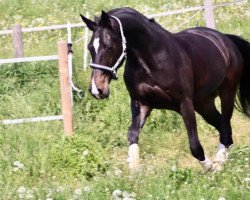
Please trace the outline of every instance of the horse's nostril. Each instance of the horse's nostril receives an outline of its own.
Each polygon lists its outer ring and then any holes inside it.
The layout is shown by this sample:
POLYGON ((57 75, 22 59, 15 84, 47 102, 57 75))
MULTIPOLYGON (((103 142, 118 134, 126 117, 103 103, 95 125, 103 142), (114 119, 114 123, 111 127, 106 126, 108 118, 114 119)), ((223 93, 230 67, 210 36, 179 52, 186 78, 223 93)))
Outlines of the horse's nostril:
POLYGON ((102 95, 103 93, 104 92, 100 89, 98 89, 99 95, 102 95))

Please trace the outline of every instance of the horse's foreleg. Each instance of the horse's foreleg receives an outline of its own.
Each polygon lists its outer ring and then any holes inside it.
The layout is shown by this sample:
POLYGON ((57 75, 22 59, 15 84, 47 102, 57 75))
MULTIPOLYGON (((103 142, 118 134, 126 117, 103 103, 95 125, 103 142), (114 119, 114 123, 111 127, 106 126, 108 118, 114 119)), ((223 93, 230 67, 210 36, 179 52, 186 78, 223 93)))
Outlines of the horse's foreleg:
POLYGON ((223 168, 223 166, 226 161, 228 157, 228 148, 222 144, 221 143, 218 145, 218 149, 214 157, 213 168, 212 166, 212 171, 221 171, 223 168))
POLYGON ((139 148, 138 144, 140 128, 144 125, 146 118, 149 116, 152 109, 150 107, 146 106, 139 102, 134 100, 131 100, 131 101, 132 123, 129 130, 128 135, 128 139, 130 146, 129 145, 128 158, 129 168, 132 170, 137 170, 139 166, 139 148))
POLYGON ((192 155, 199 161, 202 166, 206 171, 211 169, 212 165, 212 161, 209 158, 205 157, 203 148, 200 143, 197 132, 197 128, 196 121, 195 112, 192 100, 188 98, 186 98, 181 102, 180 107, 180 114, 181 114, 185 124, 187 131, 189 140, 190 148, 192 155))

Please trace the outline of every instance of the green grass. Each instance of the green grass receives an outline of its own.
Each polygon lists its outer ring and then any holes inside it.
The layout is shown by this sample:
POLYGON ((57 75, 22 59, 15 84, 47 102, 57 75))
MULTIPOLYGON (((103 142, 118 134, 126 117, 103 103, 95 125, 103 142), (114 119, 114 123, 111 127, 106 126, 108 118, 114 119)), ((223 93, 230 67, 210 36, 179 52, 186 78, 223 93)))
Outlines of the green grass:
MULTIPOLYGON (((228 200, 243 199, 250 199, 249 164, 250 146, 250 122, 236 110, 232 122, 234 135, 235 147, 231 149, 230 157, 223 171, 215 174, 203 172, 196 160, 190 154, 186 132, 181 118, 175 112, 154 110, 141 133, 140 142, 141 170, 137 173, 131 174, 128 169, 126 161, 127 153, 127 131, 130 124, 130 100, 121 77, 118 81, 110 82, 111 95, 108 100, 98 101, 92 98, 88 91, 88 84, 90 80, 90 70, 82 71, 82 59, 83 43, 74 44, 74 81, 76 85, 83 89, 83 99, 79 99, 75 93, 74 98, 74 135, 71 139, 64 137, 62 121, 43 122, 14 125, 0 125, 0 199, 44 199, 49 198, 61 200, 76 199, 88 199, 92 200, 115 199, 111 194, 116 190, 125 191, 136 194, 136 199, 198 199, 218 199, 223 197, 228 200), (17 165, 18 160, 24 167, 17 165)), ((58 66, 55 61, 24 64, 1 65, 0 70, 0 119, 9 119, 38 116, 57 115, 61 113, 58 70, 58 66)), ((199 5, 199 1, 154 1, 150 0, 138 1, 127 0, 115 1, 94 0, 85 2, 81 0, 72 2, 64 0, 31 1, 0 0, 0 29, 9 28, 16 22, 21 22, 23 27, 41 26, 71 22, 80 22, 79 14, 88 11, 92 14, 99 14, 101 9, 108 10, 115 7, 124 6, 131 6, 147 14, 199 5)), ((218 9, 215 11, 217 29, 223 32, 236 34, 250 40, 249 15, 250 3, 244 5, 218 9)), ((56 54, 56 41, 62 38, 66 39, 65 31, 25 33, 24 38, 25 56, 31 56, 56 54)), ((197 115, 199 136, 207 155, 212 156, 215 152, 218 142, 218 133, 197 115)), ((194 13, 157 18, 156 20, 170 30, 182 23, 194 13)), ((1 36, 0 58, 12 58, 11 36, 1 36)), ((190 22, 179 28, 179 30, 196 25, 204 25, 201 12, 190 22)), ((83 29, 74 29, 73 34, 73 41, 82 37, 83 29)), ((118 73, 122 77, 123 69, 118 73)))

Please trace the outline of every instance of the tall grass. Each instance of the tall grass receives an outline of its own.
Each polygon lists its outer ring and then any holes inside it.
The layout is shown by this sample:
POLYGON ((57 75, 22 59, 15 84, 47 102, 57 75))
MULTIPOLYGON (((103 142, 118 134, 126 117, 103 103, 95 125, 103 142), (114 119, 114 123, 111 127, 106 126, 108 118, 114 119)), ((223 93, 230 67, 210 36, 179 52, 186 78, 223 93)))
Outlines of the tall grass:
MULTIPOLYGON (((74 125, 75 135, 70 139, 64 137, 62 121, 30 123, 17 125, 0 125, 0 199, 44 199, 48 198, 57 199, 111 199, 127 197, 139 199, 210 199, 248 199, 250 195, 249 190, 249 131, 250 122, 236 111, 233 120, 233 126, 235 146, 232 150, 227 164, 223 172, 215 174, 203 173, 200 167, 190 154, 186 133, 181 117, 174 112, 154 110, 141 133, 140 138, 141 159, 142 169, 138 174, 131 174, 126 166, 127 144, 127 130, 130 124, 130 102, 128 94, 121 78, 116 82, 111 82, 111 95, 108 100, 98 101, 92 98, 88 92, 88 85, 90 78, 90 70, 82 71, 83 62, 82 57, 83 43, 74 44, 74 81, 76 85, 83 89, 83 100, 74 95, 74 125)), ((0 119, 53 115, 61 114, 60 103, 58 68, 57 63, 53 61, 0 66, 0 119)), ((107 1, 101 0, 85 1, 81 0, 75 1, 34 1, 30 0, 20 1, 13 1, 2 0, 0 8, 0 28, 10 28, 13 23, 20 22, 24 27, 31 26, 40 26, 60 23, 75 22, 80 22, 78 14, 88 11, 92 14, 99 14, 102 9, 108 10, 115 7, 124 6, 134 7, 145 14, 149 14, 167 10, 198 5, 201 1, 151 1, 147 0, 141 1, 124 0, 118 1, 107 1)), ((215 10, 217 28, 221 31, 241 35, 250 41, 249 18, 249 2, 247 4, 215 10)), ((25 56, 31 56, 56 54, 56 41, 61 38, 66 38, 65 30, 24 34, 25 56)), ((212 156, 218 143, 218 133, 198 116, 198 129, 201 141, 205 148, 207 155, 212 156)), ((192 12, 181 15, 169 16, 155 19, 169 30, 178 25, 191 16, 192 12)), ((1 36, 0 42, 1 46, 0 53, 1 58, 12 57, 11 36, 1 36)), ((197 25, 205 25, 201 13, 191 21, 179 29, 197 25)), ((83 29, 74 29, 73 34, 74 41, 83 35, 83 29)), ((122 78, 123 69, 118 73, 122 78)))

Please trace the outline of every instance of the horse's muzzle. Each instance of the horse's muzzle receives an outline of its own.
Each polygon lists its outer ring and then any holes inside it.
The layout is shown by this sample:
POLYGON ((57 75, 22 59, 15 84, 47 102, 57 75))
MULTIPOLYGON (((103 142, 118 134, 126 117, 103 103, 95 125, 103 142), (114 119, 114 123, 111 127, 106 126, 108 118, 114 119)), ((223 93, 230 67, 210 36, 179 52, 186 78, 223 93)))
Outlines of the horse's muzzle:
POLYGON ((92 95, 94 97, 97 99, 107 99, 109 96, 109 91, 105 92, 101 89, 98 88, 97 91, 93 91, 90 85, 89 90, 89 91, 92 95))

